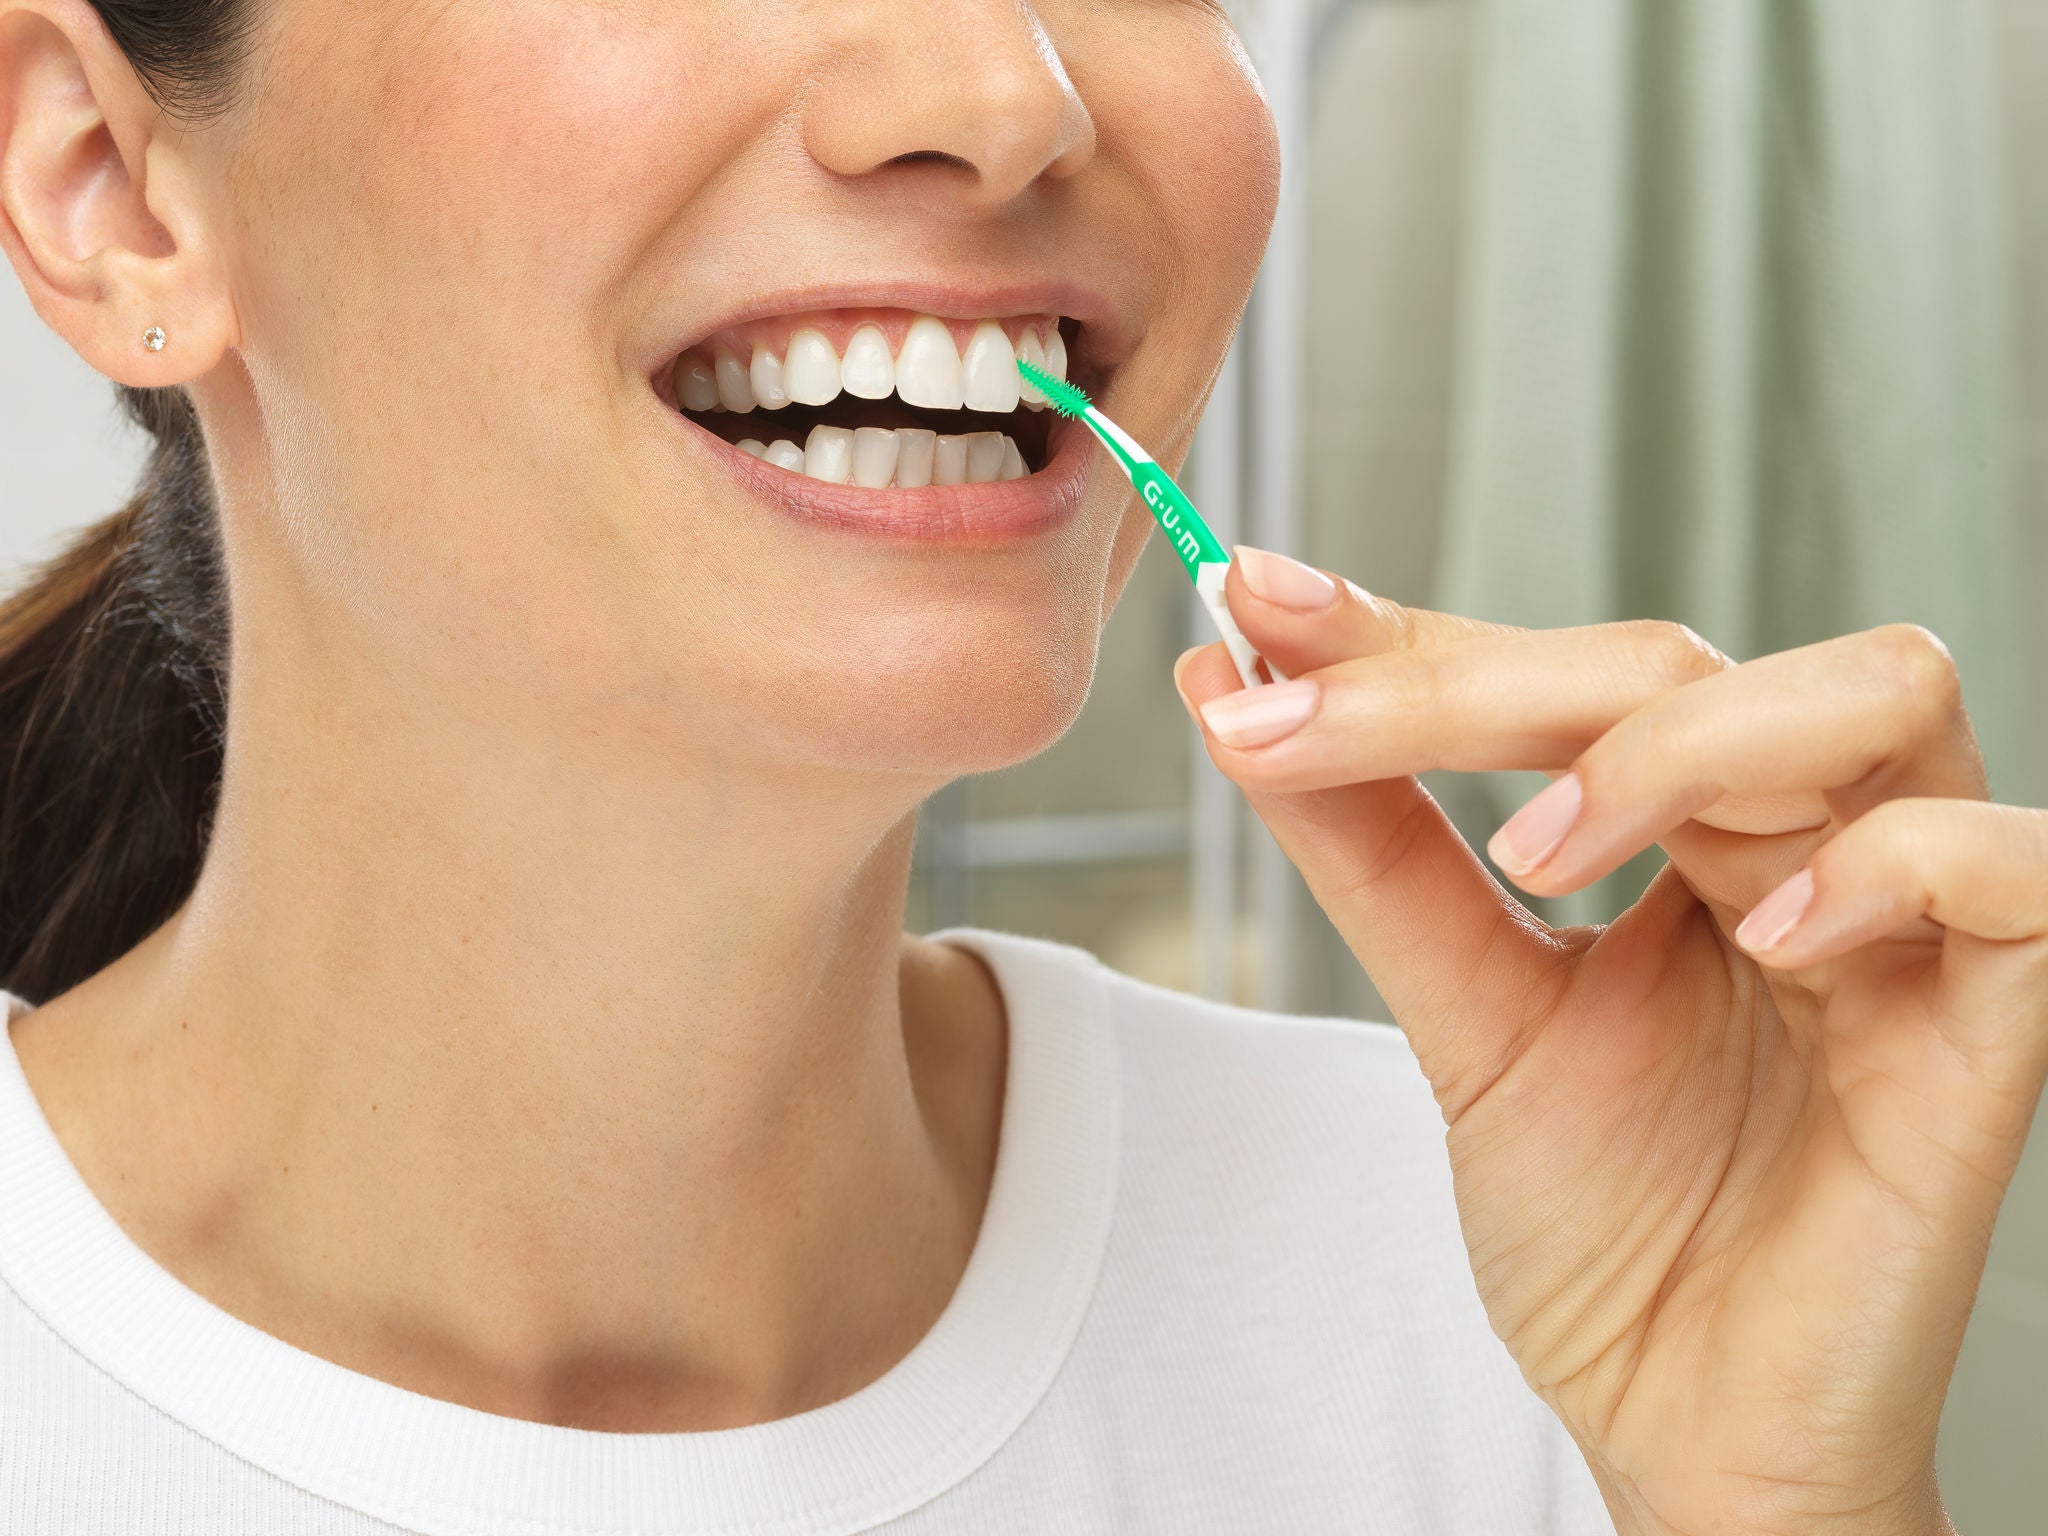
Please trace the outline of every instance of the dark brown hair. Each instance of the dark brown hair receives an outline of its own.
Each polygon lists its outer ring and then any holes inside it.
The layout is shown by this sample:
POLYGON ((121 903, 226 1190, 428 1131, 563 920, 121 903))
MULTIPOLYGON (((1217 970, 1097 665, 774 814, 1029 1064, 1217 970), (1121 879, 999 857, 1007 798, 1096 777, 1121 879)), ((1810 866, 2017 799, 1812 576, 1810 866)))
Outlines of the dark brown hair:
MULTIPOLYGON (((156 440, 142 485, 127 508, 91 529, 0 607, 0 986, 37 1003, 66 990, 115 960, 166 920, 193 889, 209 835, 222 771, 228 619, 214 495, 203 437, 185 391, 120 389, 122 407, 156 440)), ((248 22, 248 0, 94 0, 95 9, 160 107, 186 120, 204 120, 226 109, 248 22)))

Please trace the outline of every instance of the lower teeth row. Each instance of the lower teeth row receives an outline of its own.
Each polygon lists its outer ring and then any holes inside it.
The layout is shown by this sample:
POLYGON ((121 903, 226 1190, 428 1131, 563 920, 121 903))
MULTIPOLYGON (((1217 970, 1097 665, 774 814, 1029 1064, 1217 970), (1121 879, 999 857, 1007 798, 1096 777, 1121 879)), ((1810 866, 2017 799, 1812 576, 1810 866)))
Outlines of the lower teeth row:
POLYGON ((951 436, 921 429, 841 428, 821 424, 813 429, 803 447, 786 438, 766 444, 752 438, 736 444, 744 453, 823 482, 875 489, 979 484, 1020 479, 1029 473, 1016 442, 1007 435, 993 431, 951 436))

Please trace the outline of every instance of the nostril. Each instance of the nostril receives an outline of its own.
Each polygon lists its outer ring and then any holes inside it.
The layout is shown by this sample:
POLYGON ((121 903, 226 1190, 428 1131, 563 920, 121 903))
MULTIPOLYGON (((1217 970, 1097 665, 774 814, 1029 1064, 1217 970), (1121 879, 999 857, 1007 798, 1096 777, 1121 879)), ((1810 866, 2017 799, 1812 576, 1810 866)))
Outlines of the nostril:
POLYGON ((972 173, 976 171, 971 162, 960 156, 935 149, 928 149, 903 153, 885 163, 891 166, 938 165, 950 166, 972 173))

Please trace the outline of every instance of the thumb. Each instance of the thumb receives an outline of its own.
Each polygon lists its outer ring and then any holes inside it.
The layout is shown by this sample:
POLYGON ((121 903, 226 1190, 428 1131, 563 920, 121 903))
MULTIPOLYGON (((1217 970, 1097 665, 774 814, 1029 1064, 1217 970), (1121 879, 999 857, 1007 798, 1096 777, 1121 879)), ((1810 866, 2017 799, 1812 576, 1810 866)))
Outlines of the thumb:
MULTIPOLYGON (((1293 793, 1246 792, 1250 803, 1372 979, 1406 1035, 1448 1119, 1452 1121, 1496 1079, 1527 1040, 1527 1028, 1567 982, 1568 947, 1493 878, 1423 785, 1413 776, 1293 793)), ((1201 703, 1240 687, 1234 668, 1220 644, 1187 653, 1175 669, 1176 682, 1199 727, 1201 703)))

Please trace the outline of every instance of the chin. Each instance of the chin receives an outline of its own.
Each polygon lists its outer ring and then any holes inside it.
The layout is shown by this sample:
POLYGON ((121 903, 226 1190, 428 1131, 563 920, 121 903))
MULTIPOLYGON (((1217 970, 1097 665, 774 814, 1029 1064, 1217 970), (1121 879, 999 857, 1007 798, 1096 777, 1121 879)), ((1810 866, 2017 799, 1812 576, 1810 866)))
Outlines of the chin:
POLYGON ((872 632, 838 664, 803 669, 803 682, 790 693, 799 708, 781 713, 778 732, 793 755, 810 762, 870 773, 899 774, 935 785, 966 775, 1000 770, 1030 759, 1057 743, 1079 716, 1092 682, 1099 636, 1091 603, 1084 623, 1074 609, 1061 617, 1040 612, 1035 623, 1004 622, 1000 613, 971 610, 965 622, 890 626, 882 644, 872 632))

